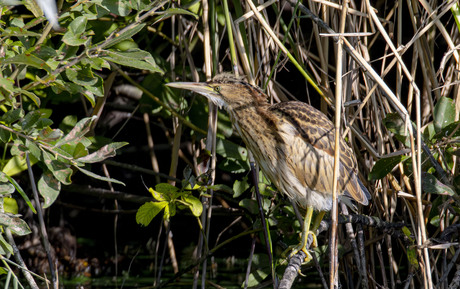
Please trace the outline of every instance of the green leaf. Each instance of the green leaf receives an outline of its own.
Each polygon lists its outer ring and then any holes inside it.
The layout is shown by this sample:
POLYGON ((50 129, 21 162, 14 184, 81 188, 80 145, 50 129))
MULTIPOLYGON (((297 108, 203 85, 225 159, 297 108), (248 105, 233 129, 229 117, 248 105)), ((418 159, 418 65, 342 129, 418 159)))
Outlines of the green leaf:
POLYGON ((72 21, 68 27, 69 27, 69 31, 76 35, 84 33, 86 28, 87 22, 87 18, 84 16, 79 16, 72 21))
POLYGON ((139 24, 121 34, 117 33, 116 33, 112 36, 114 37, 107 41, 106 41, 104 46, 105 48, 109 48, 125 40, 131 39, 132 37, 133 36, 139 32, 144 28, 145 24, 139 24))
POLYGON ((409 261, 410 264, 417 269, 418 269, 419 265, 419 262, 417 256, 418 255, 417 250, 415 247, 411 247, 407 249, 407 257, 409 261))
POLYGON ((20 92, 34 102, 37 107, 40 107, 41 103, 40 98, 38 97, 33 93, 26 90, 21 89, 20 92))
POLYGON ((248 210, 251 214, 255 215, 258 214, 258 205, 256 201, 251 199, 244 199, 239 202, 239 206, 248 210))
POLYGON ((57 180, 49 170, 46 170, 42 175, 39 181, 38 182, 38 188, 39 192, 43 198, 44 199, 44 203, 43 208, 47 208, 51 206, 59 195, 61 187, 61 183, 57 180))
POLYGON ((2 142, 6 144, 7 143, 11 140, 11 133, 8 131, 2 128, 0 128, 0 142, 2 142))
POLYGON ((236 198, 238 197, 246 191, 250 186, 247 181, 247 177, 245 177, 242 181, 236 180, 233 185, 233 193, 234 191, 233 197, 236 198))
POLYGON ((128 144, 127 142, 115 142, 104 146, 97 151, 81 158, 77 159, 77 161, 85 163, 93 163, 100 162, 110 157, 112 157, 116 155, 116 150, 128 144))
POLYGON ((445 126, 445 127, 442 128, 441 131, 433 136, 433 139, 437 140, 441 140, 445 138, 450 137, 449 141, 450 140, 460 137, 460 121, 457 121, 445 126))
POLYGON ((93 178, 103 181, 119 184, 124 186, 126 185, 122 182, 115 179, 105 177, 101 176, 100 176, 80 167, 77 167, 77 169, 81 171, 83 173, 93 178))
POLYGON ((87 18, 84 16, 80 16, 76 18, 70 23, 69 28, 62 38, 62 41, 66 44, 70 46, 79 46, 84 44, 89 40, 87 39, 82 39, 82 35, 85 31, 87 23, 87 18))
POLYGON ((199 18, 200 17, 196 14, 187 10, 180 8, 170 8, 166 10, 160 13, 159 12, 160 16, 155 18, 154 23, 167 19, 175 15, 186 15, 193 16, 197 21, 199 18))
MULTIPOLYGON (((3 234, 0 234, 0 244, 3 249, 4 250, 8 251, 10 254, 14 254, 14 252, 12 246, 4 239, 3 234)), ((2 255, 6 255, 4 254, 6 253, 2 254, 2 255)))
POLYGON ((260 285, 266 278, 269 274, 269 268, 265 268, 263 269, 258 269, 254 272, 249 275, 248 282, 248 287, 254 287, 260 285))
POLYGON ((45 151, 43 151, 43 159, 45 164, 57 180, 66 185, 72 184, 71 183, 71 177, 73 172, 70 166, 70 165, 64 163, 54 159, 52 155, 49 153, 45 151))
POLYGON ((9 176, 9 175, 6 174, 4 175, 9 181, 16 189, 27 204, 34 214, 36 214, 37 213, 30 200, 24 191, 14 179, 9 176))
POLYGON ((7 124, 11 124, 17 121, 23 117, 24 115, 24 111, 20 108, 16 109, 13 109, 9 110, 3 115, 1 119, 7 124))
POLYGON ((176 207, 175 203, 168 203, 168 204, 165 208, 164 215, 164 219, 167 220, 168 220, 176 214, 176 207))
POLYGON ((455 105, 451 99, 443 96, 437 103, 434 108, 434 116, 433 114, 434 121, 434 125, 436 132, 439 132, 443 128, 455 121, 456 112, 455 109, 455 105))
POLYGON ((163 194, 167 194, 172 195, 176 192, 180 190, 176 187, 167 183, 160 183, 155 186, 155 190, 163 194))
POLYGON ((190 209, 192 213, 195 217, 197 217, 201 216, 203 210, 203 206, 200 200, 192 195, 191 194, 189 195, 182 196, 182 199, 190 209))
POLYGON ((18 214, 18 205, 17 201, 13 198, 9 197, 4 197, 3 199, 4 203, 3 205, 5 214, 6 213, 15 214, 18 214))
POLYGON ((92 1, 101 7, 116 15, 118 15, 123 17, 128 16, 131 11, 130 7, 127 5, 126 1, 120 0, 99 0, 95 1, 92 1))
POLYGON ((39 134, 39 139, 47 142, 54 141, 59 139, 63 137, 63 133, 61 130, 57 129, 51 129, 50 127, 46 127, 40 131, 39 134))
POLYGON ((157 191, 152 188, 149 188, 149 191, 155 200, 160 201, 158 202, 166 201, 166 197, 165 199, 162 193, 157 191))
POLYGON ((41 116, 41 112, 38 110, 33 110, 27 114, 21 122, 21 126, 24 131, 27 131, 34 127, 34 126, 41 116))
POLYGON ((424 192, 436 194, 447 195, 452 196, 455 194, 454 190, 450 187, 442 183, 434 176, 428 173, 422 173, 422 188, 424 192))
MULTIPOLYGON (((14 193, 15 189, 13 185, 9 183, 0 183, 0 194, 3 195, 8 195, 14 193)), ((1 171, 0 174, 3 174, 1 171)))
POLYGON ((124 52, 108 50, 104 50, 102 56, 103 59, 125 66, 131 67, 143 70, 148 70, 152 72, 157 72, 163 74, 164 72, 155 62, 151 54, 145 51, 138 49, 134 49, 129 51, 124 52))
POLYGON ((83 93, 94 108, 95 105, 95 101, 94 96, 101 97, 105 96, 104 95, 104 91, 103 80, 99 75, 95 74, 94 77, 97 80, 95 84, 91 85, 85 85, 84 88, 83 93))
POLYGON ((220 155, 225 158, 231 158, 246 161, 248 158, 248 154, 247 149, 234 143, 224 139, 218 138, 216 140, 216 153, 220 155))
POLYGON ((74 152, 73 150, 73 155, 72 155, 74 159, 77 159, 88 155, 88 151, 84 144, 83 145, 80 141, 75 147, 74 152))
POLYGON ((146 226, 148 226, 154 217, 160 213, 166 206, 167 208, 168 202, 148 202, 141 206, 138 210, 136 214, 136 222, 141 225, 146 226))
POLYGON ((235 174, 239 173, 243 173, 249 170, 249 162, 248 160, 244 161, 240 159, 227 158, 218 164, 218 168, 228 172, 235 173, 235 174))
POLYGON ((229 186, 221 184, 217 184, 210 186, 206 186, 207 189, 211 189, 215 191, 221 191, 226 193, 233 194, 233 190, 229 186))
POLYGON ((13 37, 11 36, 18 37, 23 36, 36 37, 40 37, 41 35, 41 34, 29 31, 25 29, 18 27, 8 27, 1 33, 1 37, 13 37))
POLYGON ((14 233, 19 236, 23 236, 28 234, 32 232, 25 221, 16 216, 12 216, 8 214, 2 213, 0 213, 0 225, 2 225, 8 228, 14 233))
POLYGON ((63 137, 60 141, 55 144, 55 147, 58 147, 66 143, 74 142, 76 141, 80 141, 90 129, 91 124, 94 119, 96 119, 96 116, 91 117, 85 118, 79 121, 67 135, 63 137))
POLYGON ((69 68, 65 70, 66 75, 70 81, 71 81, 78 85, 85 86, 95 85, 98 80, 98 78, 94 76, 92 69, 90 68, 90 64, 85 66, 74 66, 69 68))
POLYGON ((51 73, 51 68, 47 65, 45 61, 33 55, 29 54, 20 54, 13 57, 5 59, 0 58, 0 62, 2 65, 11 64, 16 64, 14 65, 22 64, 27 66, 31 66, 39 69, 43 69, 51 73))
MULTIPOLYGON (((2 172, 6 174, 8 176, 13 176, 27 169, 27 164, 24 156, 20 156, 16 155, 14 156, 8 160, 7 164, 3 167, 2 172)), ((34 158, 31 158, 31 165, 35 164, 38 160, 34 158)))
POLYGON ((376 162, 372 169, 372 170, 368 176, 369 180, 376 180, 384 178, 387 174, 391 172, 396 165, 410 158, 411 157, 403 155, 399 155, 397 156, 390 157, 384 158, 382 158, 376 162))

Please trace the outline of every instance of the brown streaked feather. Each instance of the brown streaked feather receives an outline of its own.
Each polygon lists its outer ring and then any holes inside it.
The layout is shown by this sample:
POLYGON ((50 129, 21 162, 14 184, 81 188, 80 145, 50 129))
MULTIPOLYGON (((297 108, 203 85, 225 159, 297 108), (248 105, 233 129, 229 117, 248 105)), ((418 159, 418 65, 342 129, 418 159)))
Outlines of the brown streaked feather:
MULTIPOLYGON (((270 107, 270 111, 280 116, 280 118, 290 123, 297 131, 298 135, 303 142, 297 142, 295 146, 292 145, 285 148, 291 150, 288 155, 298 154, 302 151, 306 152, 310 144, 317 152, 312 151, 304 160, 295 159, 289 163, 297 178, 303 183, 311 189, 326 194, 332 194, 332 184, 331 179, 333 174, 335 141, 334 126, 330 120, 321 112, 306 103, 294 101, 277 103, 270 107)), ((341 147, 338 184, 339 194, 345 194, 362 204, 368 204, 368 193, 362 190, 357 178, 357 163, 354 154, 342 138, 340 140, 340 149, 341 147)))

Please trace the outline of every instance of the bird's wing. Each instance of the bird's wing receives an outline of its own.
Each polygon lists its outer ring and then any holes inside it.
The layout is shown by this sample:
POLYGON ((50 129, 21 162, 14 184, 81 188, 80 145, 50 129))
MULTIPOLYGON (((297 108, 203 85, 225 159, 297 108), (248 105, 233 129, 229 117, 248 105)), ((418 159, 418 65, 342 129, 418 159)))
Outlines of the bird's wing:
MULTIPOLYGON (((332 181, 334 161, 334 150, 335 142, 334 125, 322 112, 303 102, 292 101, 275 104, 269 108, 273 113, 278 114, 283 121, 279 125, 281 130, 289 131, 283 137, 287 143, 286 149, 291 150, 287 155, 289 165, 296 177, 310 189, 327 194, 332 194, 332 181)), ((354 155, 352 151, 342 138, 340 144, 339 190, 339 194, 344 194, 352 198, 362 204, 367 205, 369 194, 366 189, 361 187, 360 183, 357 176, 357 163, 354 155)))

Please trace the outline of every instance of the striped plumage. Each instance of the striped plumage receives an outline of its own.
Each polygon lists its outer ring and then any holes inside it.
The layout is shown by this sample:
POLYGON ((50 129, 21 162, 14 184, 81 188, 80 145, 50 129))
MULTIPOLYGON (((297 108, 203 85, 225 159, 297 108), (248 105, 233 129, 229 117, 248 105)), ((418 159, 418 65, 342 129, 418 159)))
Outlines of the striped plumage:
MULTIPOLYGON (((249 84, 231 74, 226 73, 215 76, 212 81, 205 83, 169 83, 168 86, 191 90, 205 96, 217 105, 224 108, 229 114, 234 125, 247 147, 253 154, 258 164, 264 173, 280 191, 296 202, 303 209, 312 208, 322 211, 330 210, 332 206, 332 181, 334 161, 334 125, 324 114, 306 103, 295 101, 284 102, 273 105, 267 104, 267 95, 259 88, 249 84)), ((340 162, 338 184, 338 195, 342 198, 350 198, 362 204, 367 206, 370 195, 357 176, 357 164, 354 154, 344 140, 340 138, 340 162)))

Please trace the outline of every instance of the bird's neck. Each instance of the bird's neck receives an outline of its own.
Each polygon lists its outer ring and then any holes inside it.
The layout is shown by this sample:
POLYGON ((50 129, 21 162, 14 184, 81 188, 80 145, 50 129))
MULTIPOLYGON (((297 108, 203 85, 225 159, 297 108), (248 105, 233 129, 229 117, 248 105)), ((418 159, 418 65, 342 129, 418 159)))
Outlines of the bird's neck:
MULTIPOLYGON (((276 132, 275 128, 276 128, 275 120, 268 110, 270 106, 267 102, 256 102, 232 107, 227 110, 234 125, 243 140, 250 149, 260 149, 260 145, 258 148, 255 144, 261 141, 261 137, 270 139, 274 139, 276 132)), ((267 142, 267 139, 263 140, 267 142)))

